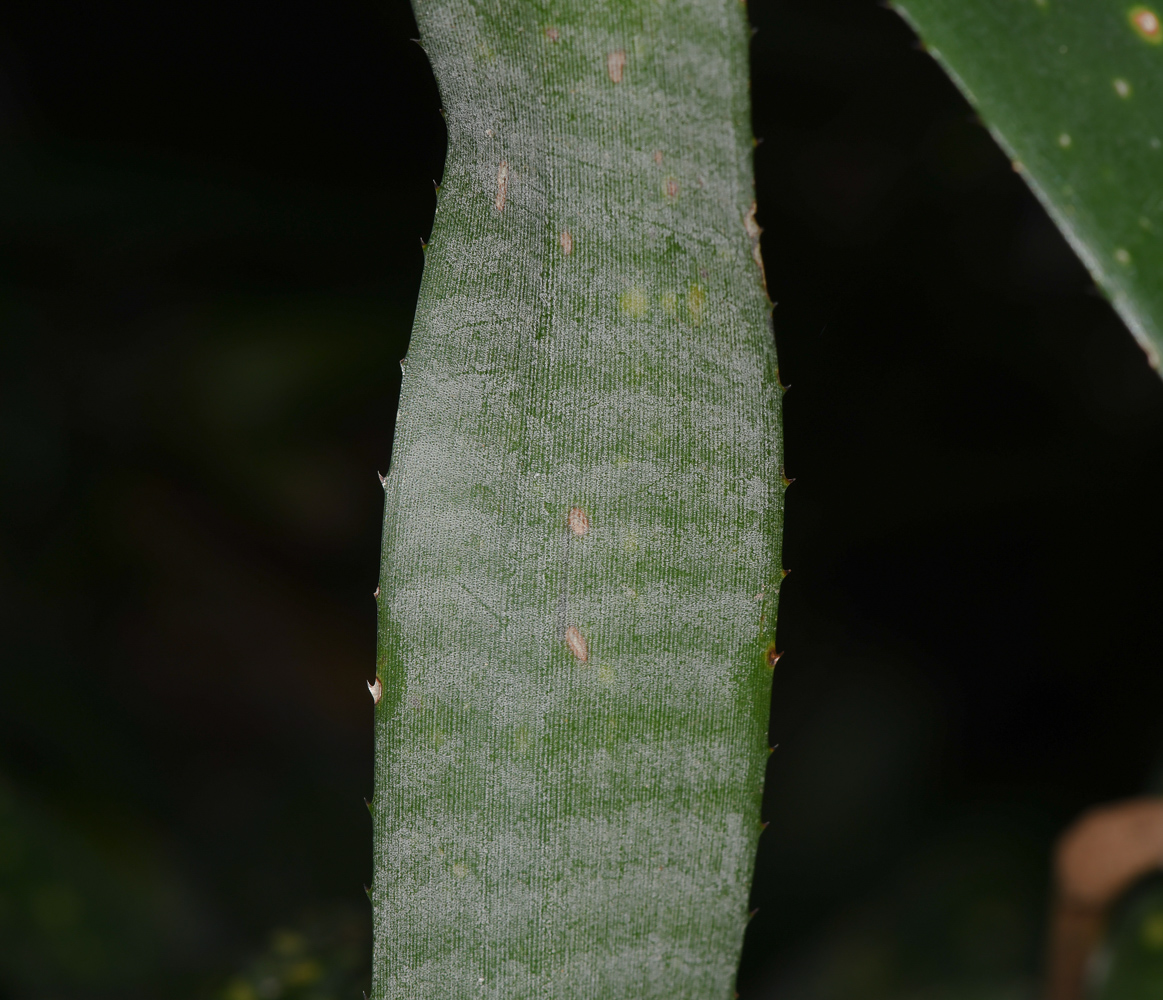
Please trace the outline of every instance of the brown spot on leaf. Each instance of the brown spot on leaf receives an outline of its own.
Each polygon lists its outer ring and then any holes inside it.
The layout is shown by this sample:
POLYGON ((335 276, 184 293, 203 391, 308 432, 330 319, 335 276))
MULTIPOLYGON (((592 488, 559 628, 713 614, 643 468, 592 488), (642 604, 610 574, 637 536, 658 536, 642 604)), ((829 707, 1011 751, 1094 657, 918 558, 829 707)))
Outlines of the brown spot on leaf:
POLYGON ((609 77, 613 83, 617 84, 621 82, 626 64, 627 59, 624 50, 617 50, 608 54, 607 59, 607 69, 609 77))
POLYGON ((577 536, 584 536, 588 530, 589 526, 589 518, 583 509, 579 507, 575 507, 570 510, 568 518, 568 523, 571 530, 577 536))
POLYGON ((566 643, 571 652, 579 662, 584 663, 588 661, 588 645, 585 638, 576 627, 571 626, 566 630, 565 637, 566 643))
POLYGON ((563 254, 567 256, 571 254, 573 246, 573 240, 572 236, 568 230, 565 230, 560 233, 559 240, 563 254))

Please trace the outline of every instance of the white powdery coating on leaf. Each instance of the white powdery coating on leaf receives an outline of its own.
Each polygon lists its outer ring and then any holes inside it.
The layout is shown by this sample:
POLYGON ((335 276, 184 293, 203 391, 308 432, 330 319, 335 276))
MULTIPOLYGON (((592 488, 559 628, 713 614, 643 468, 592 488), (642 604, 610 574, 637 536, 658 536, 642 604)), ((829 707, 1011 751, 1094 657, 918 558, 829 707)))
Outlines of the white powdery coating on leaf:
MULTIPOLYGON (((416 903, 426 913, 427 932, 450 943, 473 935, 474 914, 488 913, 490 938, 502 952, 520 944, 531 924, 550 931, 578 922, 583 915, 600 911, 611 921, 649 927, 679 899, 690 909, 684 916, 694 930, 701 909, 721 907, 723 897, 747 892, 735 879, 751 862, 739 850, 746 843, 741 815, 723 815, 711 823, 688 820, 678 831, 660 829, 654 816, 635 803, 599 818, 585 818, 535 829, 511 829, 496 838, 465 846, 434 824, 402 829, 384 858, 397 886, 415 885, 416 903), (498 909, 492 899, 496 885, 506 885, 506 907, 498 909), (570 877, 570 868, 583 868, 591 877, 581 881, 570 877), (654 891, 643 894, 640 888, 647 883, 654 891), (707 879, 707 868, 722 874, 707 879)), ((698 942, 648 940, 622 951, 614 964, 600 945, 544 955, 541 969, 531 970, 525 962, 493 962, 482 952, 479 964, 465 966, 463 954, 453 950, 397 972, 384 984, 388 996, 424 996, 440 987, 458 996, 461 990, 482 986, 481 995, 503 1000, 516 996, 552 996, 556 998, 669 995, 662 991, 681 981, 690 996, 715 996, 734 971, 730 958, 709 963, 698 942)))
POLYGON ((745 219, 752 202, 746 96, 746 19, 736 0, 694 0, 627 11, 591 4, 555 11, 552 37, 529 4, 495 9, 465 0, 421 0, 416 11, 447 108, 450 148, 403 387, 386 501, 376 776, 375 999, 676 1000, 729 996, 746 918, 766 745, 767 649, 774 613, 779 564, 774 522, 781 501, 776 392, 766 298, 745 219))

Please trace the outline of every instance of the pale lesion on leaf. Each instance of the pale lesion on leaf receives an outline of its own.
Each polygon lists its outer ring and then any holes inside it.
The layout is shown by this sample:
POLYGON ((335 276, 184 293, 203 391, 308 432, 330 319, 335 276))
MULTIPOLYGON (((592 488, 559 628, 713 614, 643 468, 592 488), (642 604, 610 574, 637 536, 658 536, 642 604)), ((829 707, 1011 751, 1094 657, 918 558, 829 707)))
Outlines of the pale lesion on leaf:
POLYGON ((610 79, 615 85, 622 81, 627 59, 625 51, 621 49, 610 52, 607 56, 607 72, 610 79))

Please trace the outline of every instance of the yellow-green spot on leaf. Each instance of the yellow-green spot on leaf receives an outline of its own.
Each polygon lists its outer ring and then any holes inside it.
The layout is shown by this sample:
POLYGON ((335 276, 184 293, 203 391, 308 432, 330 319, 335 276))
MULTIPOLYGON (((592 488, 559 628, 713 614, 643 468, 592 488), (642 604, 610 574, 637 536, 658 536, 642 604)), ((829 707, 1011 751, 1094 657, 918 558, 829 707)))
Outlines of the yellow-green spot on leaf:
POLYGON ((1058 145, 1064 149, 1069 148, 1072 144, 1072 139, 1070 135, 1066 133, 1061 133, 1058 138, 1058 145))
POLYGON ((706 298, 706 294, 700 285, 696 284, 691 286, 687 296, 687 304, 692 324, 698 326, 701 321, 706 298))
POLYGON ((1158 15, 1150 7, 1138 5, 1128 9, 1128 21, 1135 32, 1148 43, 1159 45, 1163 40, 1163 26, 1158 15))
POLYGON ((667 292, 662 295, 660 301, 662 309, 669 315, 673 317, 677 317, 677 295, 672 292, 667 292))
POLYGON ((455 878, 462 879, 467 875, 467 870, 463 864, 459 862, 455 862, 452 867, 452 872, 455 878))
POLYGON ((622 293, 619 300, 619 305, 622 311, 634 317, 641 317, 647 314, 649 306, 649 300, 646 291, 638 286, 631 286, 622 293))
POLYGON ((616 677, 615 671, 607 664, 603 663, 599 668, 598 673, 598 680, 601 685, 608 687, 612 685, 616 677))
POLYGON ((1113 86, 1118 96, 1125 99, 1130 97, 1133 91, 1129 82, 1122 78, 1117 78, 1113 80, 1113 86))
POLYGON ((638 548, 639 542, 637 533, 632 531, 628 533, 623 544, 624 549, 627 551, 636 551, 638 548))
POLYGON ((1130 253, 1124 248, 1121 247, 1116 249, 1114 256, 1119 263, 1125 266, 1130 264, 1132 259, 1130 253))

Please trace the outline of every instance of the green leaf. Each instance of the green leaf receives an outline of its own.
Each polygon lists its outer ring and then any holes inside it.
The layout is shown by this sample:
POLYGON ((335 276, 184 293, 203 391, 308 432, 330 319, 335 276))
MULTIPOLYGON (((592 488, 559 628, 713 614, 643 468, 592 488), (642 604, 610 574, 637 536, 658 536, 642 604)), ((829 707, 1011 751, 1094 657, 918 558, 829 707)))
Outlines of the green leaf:
POLYGON ((895 6, 974 105, 1134 335, 1157 370, 1163 351, 1163 36, 1162 7, 1114 0, 896 0, 895 6))
POLYGON ((450 146, 405 371, 386 497, 377 674, 373 996, 379 1000, 479 998, 578 1000, 727 1000, 745 929, 766 759, 782 511, 778 377, 754 214, 745 8, 736 0, 516 3, 416 0, 415 12, 444 100, 450 146))

